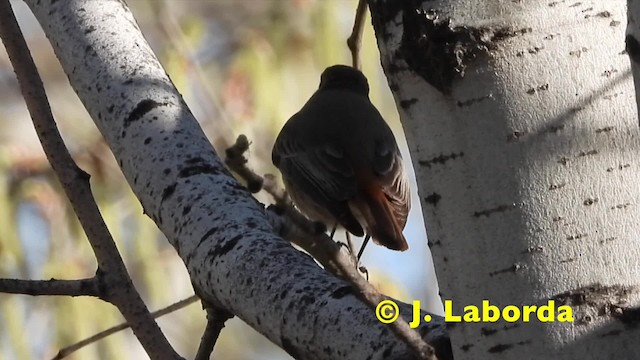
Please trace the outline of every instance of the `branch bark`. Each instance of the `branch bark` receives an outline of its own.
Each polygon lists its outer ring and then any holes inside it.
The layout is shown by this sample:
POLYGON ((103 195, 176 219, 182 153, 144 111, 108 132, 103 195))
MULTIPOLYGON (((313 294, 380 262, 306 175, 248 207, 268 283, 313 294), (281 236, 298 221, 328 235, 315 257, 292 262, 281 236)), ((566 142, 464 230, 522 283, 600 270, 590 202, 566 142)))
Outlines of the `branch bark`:
MULTIPOLYGON (((26 0, 45 31, 71 83, 112 150, 129 183, 140 200, 146 213, 155 221, 182 258, 189 272, 197 294, 207 302, 236 315, 295 357, 302 359, 343 359, 366 358, 405 359, 411 357, 409 348, 394 336, 357 297, 351 285, 319 268, 314 262, 274 234, 263 207, 229 174, 146 42, 129 11, 120 0, 75 0, 52 2, 26 0)), ((442 318, 435 318, 431 323, 423 323, 418 331, 445 359, 449 349, 442 318)), ((411 319, 411 306, 402 305, 402 316, 411 319)))
POLYGON ((68 296, 86 296, 101 297, 97 279, 93 278, 74 280, 59 280, 55 279, 45 280, 31 280, 9 279, 0 279, 0 292, 4 293, 21 294, 36 296, 43 295, 68 296))

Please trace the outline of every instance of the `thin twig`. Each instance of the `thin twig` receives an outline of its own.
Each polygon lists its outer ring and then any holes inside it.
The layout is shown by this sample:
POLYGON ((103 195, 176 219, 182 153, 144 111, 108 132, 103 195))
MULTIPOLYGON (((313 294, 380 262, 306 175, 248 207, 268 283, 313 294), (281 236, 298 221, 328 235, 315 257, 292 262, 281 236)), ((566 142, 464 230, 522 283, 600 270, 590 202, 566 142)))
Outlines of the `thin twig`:
POLYGON ((132 330, 147 353, 151 358, 174 359, 181 358, 171 346, 151 315, 132 283, 114 241, 109 232, 91 192, 88 174, 80 169, 73 160, 61 137, 56 124, 39 74, 17 22, 9 0, 0 0, 0 35, 14 70, 29 112, 32 118, 35 129, 44 151, 70 202, 89 241, 97 260, 98 268, 96 275, 100 284, 102 298, 114 304, 132 326, 132 330))
MULTIPOLYGON (((342 251, 342 247, 323 232, 318 232, 314 223, 309 220, 292 206, 286 199, 276 197, 276 201, 280 203, 272 213, 279 217, 281 224, 278 234, 287 240, 301 247, 313 257, 330 272, 347 280, 357 289, 356 294, 366 305, 373 309, 382 301, 388 299, 374 288, 358 271, 352 254, 347 254, 347 251, 342 251)), ((436 360, 434 348, 426 343, 415 330, 411 328, 405 320, 400 317, 394 322, 389 324, 393 332, 401 339, 422 359, 436 360)), ((246 166, 247 161, 226 161, 226 163, 244 167, 241 169, 232 168, 236 173, 241 174, 251 173, 251 178, 261 177, 246 166)), ((242 134, 236 143, 240 149, 248 142, 242 134)), ((227 151, 227 155, 239 156, 236 151, 227 151)), ((283 191, 274 191, 274 187, 269 189, 276 194, 283 195, 283 191)))
POLYGON ((207 313, 207 324, 204 332, 196 355, 194 360, 209 360, 222 328, 225 326, 225 322, 233 316, 226 311, 213 306, 206 306, 205 309, 207 313))
POLYGON ((364 19, 366 15, 367 5, 367 0, 359 0, 357 7, 356 12, 353 29, 351 34, 347 40, 347 44, 350 50, 352 57, 352 66, 356 69, 361 70, 361 64, 359 54, 361 46, 362 35, 364 28, 364 19))
POLYGON ((4 293, 21 294, 36 296, 42 295, 65 296, 86 296, 101 297, 96 277, 91 278, 75 280, 59 280, 55 279, 45 280, 30 280, 8 279, 0 279, 0 292, 4 293))
MULTIPOLYGON (((90 337, 73 344, 62 349, 58 353, 52 360, 59 360, 84 347, 125 329, 130 328, 129 322, 125 322, 100 332, 90 337)), ((154 319, 165 315, 183 308, 197 301, 199 299, 195 294, 189 297, 166 307, 151 313, 154 319)))

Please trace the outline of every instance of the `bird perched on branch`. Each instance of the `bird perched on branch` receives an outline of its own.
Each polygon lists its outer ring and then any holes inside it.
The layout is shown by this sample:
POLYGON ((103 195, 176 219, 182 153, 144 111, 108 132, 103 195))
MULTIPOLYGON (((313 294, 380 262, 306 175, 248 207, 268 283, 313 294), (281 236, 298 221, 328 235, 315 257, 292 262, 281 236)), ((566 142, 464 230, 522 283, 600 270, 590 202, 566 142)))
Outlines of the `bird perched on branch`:
POLYGON ((323 222, 330 226, 340 225, 356 236, 367 235, 358 255, 360 257, 370 237, 378 244, 393 250, 405 251, 409 246, 402 233, 410 207, 410 198, 408 182, 402 163, 402 158, 392 131, 369 99, 369 86, 366 78, 359 70, 343 65, 336 65, 328 68, 322 73, 319 88, 302 108, 287 121, 276 139, 272 153, 272 162, 281 171, 285 186, 296 206, 310 219, 323 222))

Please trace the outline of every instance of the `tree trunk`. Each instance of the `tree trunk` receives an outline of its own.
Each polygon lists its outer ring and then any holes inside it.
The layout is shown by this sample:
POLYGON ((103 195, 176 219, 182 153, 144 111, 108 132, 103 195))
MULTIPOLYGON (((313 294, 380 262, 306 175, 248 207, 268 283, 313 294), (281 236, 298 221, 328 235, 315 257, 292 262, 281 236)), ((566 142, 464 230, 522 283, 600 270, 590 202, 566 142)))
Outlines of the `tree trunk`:
POLYGON ((638 1, 628 0, 627 3, 628 11, 627 9, 628 18, 626 44, 626 49, 631 61, 631 66, 636 92, 636 103, 638 108, 640 109, 640 44, 640 23, 638 23, 638 19, 640 19, 640 4, 638 1))
MULTIPOLYGON (((315 262, 275 235, 262 207, 228 172, 146 42, 125 4, 117 0, 77 0, 55 1, 26 0, 47 35, 73 87, 110 147, 126 178, 145 209, 176 249, 189 271, 194 288, 201 298, 234 314, 298 359, 408 359, 409 351, 356 295, 353 286, 318 267, 315 262)), ((448 340, 441 319, 434 317, 434 321, 418 329, 425 340, 440 350, 449 351, 448 340)), ((403 306, 403 317, 411 319, 410 307, 403 306)))
POLYGON ((477 0, 403 1, 369 0, 383 65, 401 115, 414 163, 430 245, 443 298, 453 300, 454 314, 462 314, 464 305, 480 305, 485 299, 502 308, 507 305, 542 305, 553 299, 556 306, 570 305, 575 322, 508 322, 463 324, 450 331, 455 359, 617 359, 639 359, 640 355, 637 338, 640 269, 637 265, 640 254, 640 172, 638 168, 639 130, 628 58, 624 53, 625 2, 621 1, 598 2, 477 0))

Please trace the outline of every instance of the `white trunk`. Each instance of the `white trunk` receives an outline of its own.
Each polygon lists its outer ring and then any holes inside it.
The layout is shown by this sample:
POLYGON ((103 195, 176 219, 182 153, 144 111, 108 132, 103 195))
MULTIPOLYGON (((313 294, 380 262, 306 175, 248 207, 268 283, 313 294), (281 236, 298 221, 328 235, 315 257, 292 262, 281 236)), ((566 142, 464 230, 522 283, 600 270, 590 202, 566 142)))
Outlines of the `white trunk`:
POLYGON ((384 68, 399 109, 416 170, 429 241, 443 299, 452 299, 458 315, 466 305, 480 305, 485 298, 495 305, 541 305, 554 298, 557 305, 572 305, 575 323, 485 323, 456 326, 450 332, 455 359, 640 359, 638 316, 640 269, 640 171, 638 167, 639 131, 628 57, 624 53, 625 1, 573 1, 451 0, 406 2, 373 0, 370 4, 384 68), (409 3, 422 3, 423 13, 409 3))
MULTIPOLYGON (((373 311, 356 298, 352 287, 321 269, 310 259, 276 236, 267 220, 263 206, 231 177, 149 47, 124 3, 116 0, 76 0, 54 1, 26 0, 49 39, 72 85, 111 148, 121 168, 148 215, 155 221, 185 262, 196 290, 203 299, 228 309, 298 359, 405 359, 409 349, 373 316, 373 311)), ((420 329, 428 343, 436 340, 445 353, 448 343, 440 319, 420 329)))

